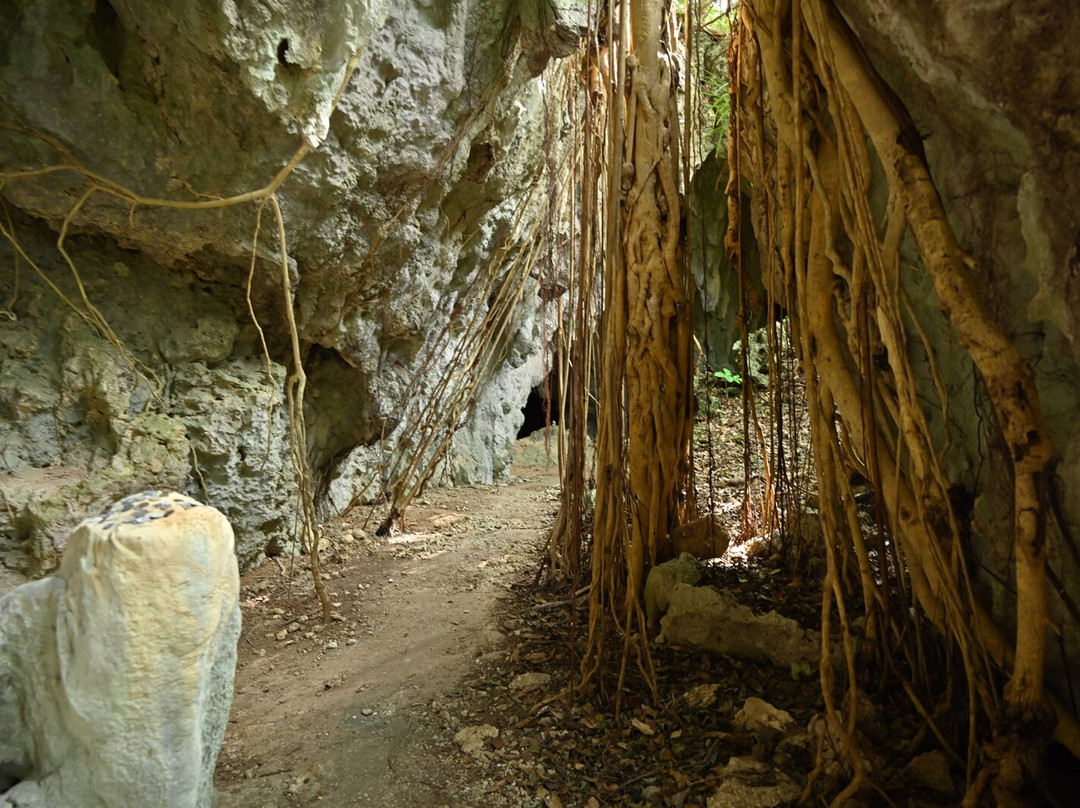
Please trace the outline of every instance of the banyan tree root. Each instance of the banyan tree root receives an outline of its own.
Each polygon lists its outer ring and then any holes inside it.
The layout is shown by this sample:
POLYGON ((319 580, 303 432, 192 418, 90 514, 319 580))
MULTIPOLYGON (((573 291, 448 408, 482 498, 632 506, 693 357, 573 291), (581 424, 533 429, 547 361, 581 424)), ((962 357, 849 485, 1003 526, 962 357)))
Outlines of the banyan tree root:
MULTIPOLYGON (((901 627, 909 610, 889 608, 891 597, 913 598, 961 655, 969 692, 969 798, 990 782, 1001 799, 1017 791, 1036 766, 1040 748, 1051 734, 1080 758, 1080 728, 1074 715, 1044 694, 1045 631, 1030 628, 1048 626, 1044 479, 1054 451, 1043 421, 1032 370, 981 301, 972 266, 951 229, 922 155, 906 144, 918 141, 827 0, 748 0, 742 4, 734 91, 729 197, 734 205, 742 178, 755 184, 754 227, 780 258, 781 270, 776 277, 802 354, 821 489, 822 516, 832 543, 825 601, 840 609, 850 558, 867 611, 867 627, 882 619, 883 631, 866 634, 883 643, 897 642, 917 674, 921 654, 906 646, 916 634, 901 627), (910 233, 959 345, 968 352, 982 382, 1012 462, 1017 632, 1011 644, 977 600, 968 581, 959 528, 939 459, 944 451, 933 438, 907 351, 909 327, 927 340, 902 292, 900 242, 910 233), (876 583, 859 522, 843 504, 848 466, 875 482, 895 549, 894 579, 876 583), (868 197, 872 181, 870 145, 876 153, 889 195, 884 216, 872 213, 868 197), (983 750, 983 773, 975 778, 977 713, 992 717, 995 735, 983 750), (994 668, 1011 672, 1001 699, 996 692, 994 668), (872 361, 877 353, 888 356, 889 367, 879 371, 872 361)), ((949 404, 931 352, 930 368, 944 414, 949 404)), ((854 650, 846 643, 848 689, 855 686, 854 650)), ((829 714, 833 681, 822 673, 829 714)), ((737 233, 729 232, 729 244, 737 255, 737 233)))

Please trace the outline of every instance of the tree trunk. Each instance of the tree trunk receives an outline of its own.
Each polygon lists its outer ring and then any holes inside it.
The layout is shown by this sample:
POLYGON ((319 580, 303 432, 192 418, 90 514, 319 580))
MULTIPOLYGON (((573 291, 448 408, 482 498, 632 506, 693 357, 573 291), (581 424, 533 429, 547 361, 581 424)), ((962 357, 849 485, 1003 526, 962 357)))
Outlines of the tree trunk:
POLYGON ((665 5, 647 0, 632 0, 630 7, 631 41, 627 103, 627 136, 624 143, 622 237, 628 307, 626 372, 630 503, 632 522, 628 560, 628 587, 640 591, 645 568, 670 554, 665 538, 679 519, 681 492, 688 475, 691 428, 690 369, 691 325, 681 257, 680 233, 681 211, 678 187, 678 119, 672 67, 663 51, 663 33, 670 20, 665 5))

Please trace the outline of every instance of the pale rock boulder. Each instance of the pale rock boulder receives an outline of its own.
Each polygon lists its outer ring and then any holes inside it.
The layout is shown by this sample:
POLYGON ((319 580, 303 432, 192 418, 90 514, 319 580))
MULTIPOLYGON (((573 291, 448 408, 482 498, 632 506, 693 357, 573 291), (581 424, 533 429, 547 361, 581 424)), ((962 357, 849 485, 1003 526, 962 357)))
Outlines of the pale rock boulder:
POLYGON ((670 534, 671 552, 677 556, 683 553, 688 553, 698 559, 702 560, 722 557, 726 552, 730 544, 730 534, 717 515, 710 514, 675 527, 670 534))
POLYGON ((720 773, 723 779, 719 787, 707 799, 707 808, 777 808, 794 804, 801 795, 802 787, 785 774, 749 757, 732 757, 720 773))
POLYGON ((673 591, 678 584, 694 585, 701 579, 702 571, 697 559, 690 554, 684 552, 674 559, 664 562, 653 567, 646 578, 645 595, 646 614, 650 634, 655 634, 660 624, 661 617, 669 608, 673 591))
POLYGON ((781 668, 816 662, 820 655, 820 633, 802 628, 794 621, 771 611, 763 615, 756 615, 746 606, 738 603, 730 593, 707 586, 693 586, 679 581, 671 588, 665 616, 661 620, 662 633, 669 643, 700 648, 735 657, 766 661, 781 668))
POLYGON ((84 521, 72 534, 56 575, 17 587, 0 600, 0 767, 0 808, 205 808, 211 804, 213 770, 229 713, 240 624, 238 573, 231 526, 221 513, 183 495, 150 492, 127 497, 100 515, 84 521))

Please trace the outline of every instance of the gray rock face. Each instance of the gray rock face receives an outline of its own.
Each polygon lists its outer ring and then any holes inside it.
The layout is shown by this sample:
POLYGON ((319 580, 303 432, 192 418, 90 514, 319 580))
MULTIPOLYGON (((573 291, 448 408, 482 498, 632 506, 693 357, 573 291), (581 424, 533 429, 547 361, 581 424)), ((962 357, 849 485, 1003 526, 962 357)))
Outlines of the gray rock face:
MULTIPOLYGON (((1046 425, 1059 456, 1050 487, 1067 535, 1080 536, 1080 303, 1076 211, 1080 206, 1080 76, 1070 55, 1080 34, 1080 19, 1073 8, 1048 0, 1012 4, 942 5, 931 10, 914 0, 838 0, 837 4, 885 82, 911 115, 949 221, 972 265, 985 305, 1033 367, 1046 425)), ((1010 582, 1014 560, 1011 531, 1013 488, 1006 448, 998 435, 967 353, 960 350, 925 272, 915 264, 903 273, 908 298, 931 342, 949 398, 948 420, 937 406, 926 414, 945 446, 945 476, 971 505, 961 507, 959 519, 971 518, 971 549, 979 594, 1006 628, 1015 605, 1010 582)), ((1051 621, 1063 629, 1062 643, 1048 642, 1048 654, 1057 655, 1064 646, 1067 663, 1051 660, 1051 680, 1063 699, 1077 687, 1080 630, 1056 587, 1049 586, 1051 621), (1072 684, 1066 683, 1064 670, 1072 670, 1072 684)), ((1049 529, 1050 562, 1073 604, 1080 596, 1080 570, 1056 528, 1049 529)), ((922 401, 936 401, 928 368, 923 375, 922 401)), ((922 356, 922 347, 912 347, 911 356, 922 356)))
POLYGON ((764 615, 755 615, 748 607, 738 604, 729 594, 711 587, 676 583, 671 591, 667 613, 660 622, 664 636, 669 643, 701 648, 730 656, 767 661, 779 667, 787 668, 797 664, 816 661, 820 655, 820 633, 801 628, 795 621, 771 611, 764 615))
MULTIPOLYGON (((727 159, 712 152, 695 171, 688 198, 691 220, 689 233, 691 270, 697 290, 694 300, 695 314, 695 335, 708 364, 714 371, 726 368, 741 374, 741 367, 731 347, 741 339, 737 319, 740 309, 738 272, 727 257, 724 242, 728 221, 726 189, 728 170, 727 159)), ((761 258, 751 223, 749 199, 744 199, 741 228, 743 265, 746 278, 749 319, 747 325, 750 330, 759 329, 766 321, 765 290, 761 277, 761 258)))
POLYGON ((515 262, 544 197, 532 187, 555 144, 544 144, 542 85, 532 77, 554 55, 565 55, 578 28, 569 11, 524 12, 507 0, 481 3, 365 0, 219 3, 191 0, 161 6, 141 0, 71 4, 47 1, 28 8, 0 6, 0 167, 36 169, 64 160, 144 199, 133 205, 111 193, 91 192, 86 176, 73 169, 7 180, 0 191, 13 217, 0 246, 0 472, 0 492, 16 505, 0 518, 0 533, 45 565, 66 530, 31 527, 28 503, 50 496, 23 479, 37 474, 89 480, 63 494, 75 513, 85 513, 119 494, 151 485, 185 490, 222 509, 235 526, 242 565, 291 546, 296 479, 289 462, 285 385, 292 363, 282 283, 290 286, 307 377, 308 459, 322 514, 397 485, 396 472, 448 445, 442 480, 480 483, 505 476, 527 392, 543 377, 540 342, 545 320, 535 281, 515 262), (287 240, 288 280, 283 280, 274 214, 256 201, 202 211, 156 205, 154 198, 191 203, 263 189, 304 145, 311 148, 277 191, 287 240), (144 413, 168 419, 176 436, 163 442, 161 468, 131 464, 131 474, 99 479, 124 452, 132 423, 144 413), (515 292, 520 304, 512 317, 498 307, 500 290, 515 292), (492 336, 489 355, 472 355, 478 333, 492 336), (66 217, 69 262, 55 247, 66 217), (91 319, 99 311, 126 353, 91 319), (444 420, 416 426, 434 412, 444 420), (342 87, 354 54, 356 70, 342 87))
MULTIPOLYGON (((54 564, 70 531, 85 513, 98 511, 133 490, 166 488, 192 491, 223 511, 239 530, 238 556, 246 567, 265 551, 289 547, 292 537, 289 513, 296 493, 288 457, 283 366, 273 361, 268 372, 252 327, 241 328, 231 316, 225 295, 216 296, 179 274, 171 274, 141 256, 102 255, 88 245, 78 244, 70 250, 89 289, 102 294, 98 308, 135 355, 157 374, 132 369, 109 341, 91 328, 52 293, 37 286, 25 291, 25 308, 15 322, 0 320, 0 411, 8 415, 0 429, 4 437, 0 478, 0 532, 26 552, 22 565, 33 572, 54 564)), ((28 233, 21 240, 38 255, 48 256, 49 246, 28 233)), ((67 291, 79 294, 68 280, 67 291)))
POLYGON ((211 802, 213 770, 229 714, 240 624, 239 581, 231 528, 221 513, 182 495, 147 492, 120 501, 100 515, 84 521, 71 536, 56 575, 18 587, 0 599, 0 723, 6 728, 0 739, 0 805, 26 808, 208 808, 211 802))

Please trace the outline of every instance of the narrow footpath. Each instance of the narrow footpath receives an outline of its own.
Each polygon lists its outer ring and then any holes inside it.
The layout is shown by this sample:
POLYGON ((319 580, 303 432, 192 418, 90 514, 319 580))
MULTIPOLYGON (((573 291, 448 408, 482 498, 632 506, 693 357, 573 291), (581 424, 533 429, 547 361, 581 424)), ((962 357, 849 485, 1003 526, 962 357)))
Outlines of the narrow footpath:
MULTIPOLYGON (((517 465, 510 485, 433 490, 407 511, 406 531, 375 537, 378 520, 364 508, 327 527, 324 572, 334 611, 334 623, 324 627, 307 571, 298 560, 272 560, 243 576, 241 594, 244 621, 230 723, 218 763, 219 808, 284 808, 288 806, 454 806, 478 804, 453 748, 453 727, 463 718, 446 711, 468 712, 455 699, 459 682, 479 665, 506 652, 507 640, 499 623, 498 606, 512 585, 534 570, 557 507, 558 479, 556 467, 517 465)), ((542 444, 531 446, 529 457, 544 463, 542 444)))

